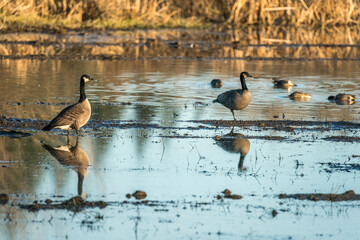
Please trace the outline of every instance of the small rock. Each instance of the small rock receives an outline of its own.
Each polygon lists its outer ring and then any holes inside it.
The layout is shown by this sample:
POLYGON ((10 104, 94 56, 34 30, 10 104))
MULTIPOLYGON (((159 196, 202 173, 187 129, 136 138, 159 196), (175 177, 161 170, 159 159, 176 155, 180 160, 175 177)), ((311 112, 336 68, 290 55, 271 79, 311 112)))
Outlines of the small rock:
POLYGON ((137 191, 131 195, 133 196, 138 200, 146 198, 147 195, 146 192, 142 191, 137 191))
POLYGON ((50 205, 53 201, 50 199, 46 199, 45 202, 46 204, 50 205))
POLYGON ((272 213, 273 218, 274 217, 279 213, 274 209, 273 208, 271 215, 272 213))

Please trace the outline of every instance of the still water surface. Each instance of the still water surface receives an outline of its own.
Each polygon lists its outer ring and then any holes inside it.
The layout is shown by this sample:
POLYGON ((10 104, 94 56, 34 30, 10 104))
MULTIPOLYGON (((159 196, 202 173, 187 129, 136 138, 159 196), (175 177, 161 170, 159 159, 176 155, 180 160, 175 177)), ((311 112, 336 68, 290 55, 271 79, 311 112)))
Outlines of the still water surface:
MULTIPOLYGON (((335 132, 296 131, 292 133, 262 130, 257 128, 235 128, 234 133, 244 134, 242 143, 231 138, 222 143, 213 139, 217 135, 223 136, 230 133, 230 128, 183 130, 179 128, 191 125, 190 120, 232 119, 231 112, 220 105, 210 103, 220 92, 240 87, 238 76, 244 69, 258 78, 248 79, 248 87, 252 93, 253 99, 250 106, 236 115, 239 120, 273 120, 274 116, 291 120, 342 121, 359 121, 359 105, 338 105, 328 102, 327 97, 342 92, 360 95, 358 80, 359 70, 357 62, 312 61, 308 62, 254 61, 145 61, 74 61, 2 60, 0 66, 0 93, 1 115, 18 118, 49 120, 68 104, 77 101, 79 77, 85 72, 98 80, 86 86, 87 95, 92 105, 92 120, 150 121, 160 125, 175 126, 180 129, 109 128, 103 129, 85 128, 77 147, 85 153, 83 158, 90 160, 90 167, 84 169, 79 162, 72 165, 59 161, 43 147, 44 143, 54 147, 67 145, 65 135, 58 131, 45 133, 32 129, 26 129, 33 136, 22 138, 0 137, 0 192, 10 193, 11 202, 26 203, 49 198, 63 200, 79 194, 88 200, 104 200, 113 203, 105 209, 86 210, 76 214, 62 210, 33 213, 9 205, 1 206, 0 233, 10 239, 31 239, 39 237, 45 239, 85 237, 95 239, 106 234, 107 239, 188 239, 192 238, 249 239, 305 239, 309 238, 322 239, 356 239, 360 232, 356 226, 360 210, 358 202, 327 203, 277 199, 279 193, 341 193, 350 189, 360 193, 358 170, 339 171, 331 169, 326 163, 358 164, 359 142, 337 142, 321 140, 316 137, 332 136, 335 132), (150 199, 164 202, 162 207, 137 206, 119 203, 126 200, 125 194, 144 189, 150 199), (274 88, 270 80, 274 76, 289 78, 298 85, 292 91, 274 88), (285 97, 294 90, 312 93, 312 99, 307 102, 294 102, 285 97), (216 200, 216 195, 227 188, 244 197, 240 200, 216 200), (290 140, 268 140, 256 138, 263 135, 289 136, 290 140), (221 78, 224 82, 222 89, 212 89, 209 83, 214 78, 221 78), (273 208, 280 213, 272 217, 273 208), (95 218, 99 212, 104 219, 95 218), (246 155, 240 165, 241 154, 246 155)), ((337 130, 336 135, 357 135, 357 129, 351 131, 337 130)))

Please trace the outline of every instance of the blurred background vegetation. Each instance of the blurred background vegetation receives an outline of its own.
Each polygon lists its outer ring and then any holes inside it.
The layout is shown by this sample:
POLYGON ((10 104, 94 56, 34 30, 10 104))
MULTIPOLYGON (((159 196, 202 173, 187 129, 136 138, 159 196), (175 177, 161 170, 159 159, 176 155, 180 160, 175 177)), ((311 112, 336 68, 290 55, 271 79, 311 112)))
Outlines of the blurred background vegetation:
POLYGON ((299 27, 304 26, 317 27, 346 25, 348 26, 360 24, 360 13, 359 0, 224 0, 190 0, 186 1, 180 0, 10 0, 0 0, 0 31, 24 31, 70 29, 120 29, 143 28, 175 27, 194 28, 206 28, 217 26, 228 28, 237 27, 245 27, 250 25, 281 26, 299 27))

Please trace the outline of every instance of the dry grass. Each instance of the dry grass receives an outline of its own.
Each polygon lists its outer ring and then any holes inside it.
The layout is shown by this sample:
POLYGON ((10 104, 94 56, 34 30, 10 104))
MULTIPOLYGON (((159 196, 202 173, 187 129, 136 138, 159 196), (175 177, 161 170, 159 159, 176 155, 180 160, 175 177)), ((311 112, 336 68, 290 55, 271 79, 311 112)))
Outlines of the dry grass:
POLYGON ((360 0, 230 0, 226 1, 216 0, 191 0, 187 1, 179 0, 73 0, 0 0, 0 10, 1 28, 3 29, 12 25, 25 27, 34 25, 47 26, 54 26, 74 28, 84 27, 107 28, 152 27, 173 27, 178 26, 193 27, 215 22, 220 24, 233 26, 256 25, 324 26, 343 25, 356 25, 360 23, 360 0))

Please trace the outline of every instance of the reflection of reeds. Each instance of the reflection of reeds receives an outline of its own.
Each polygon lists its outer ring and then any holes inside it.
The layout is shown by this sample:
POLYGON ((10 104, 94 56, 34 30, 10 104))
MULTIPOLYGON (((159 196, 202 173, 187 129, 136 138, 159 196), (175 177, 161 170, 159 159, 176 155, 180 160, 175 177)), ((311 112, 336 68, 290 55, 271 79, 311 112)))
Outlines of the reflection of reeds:
POLYGON ((243 26, 244 24, 279 25, 290 25, 294 26, 305 25, 319 25, 323 26, 330 25, 351 25, 360 23, 360 0, 333 1, 335 0, 230 0, 226 1, 216 0, 189 1, 175 0, 116 0, 112 1, 100 0, 51 0, 37 1, 17 0, 15 1, 3 1, 0 5, 0 11, 3 17, 3 23, 7 22, 6 16, 21 16, 25 19, 30 17, 49 18, 54 18, 62 21, 63 24, 80 23, 90 21, 94 23, 101 22, 103 27, 114 27, 116 21, 133 20, 155 25, 162 24, 166 24, 183 19, 200 20, 204 22, 212 22, 227 23, 237 26, 243 26))
POLYGON ((243 58, 310 59, 358 59, 360 55, 360 36, 357 28, 334 27, 328 30, 320 29, 312 30, 300 28, 272 28, 264 27, 257 29, 249 28, 245 30, 235 30, 218 34, 205 31, 181 30, 140 30, 128 32, 121 31, 113 32, 110 36, 102 37, 96 34, 90 36, 70 35, 20 34, 4 34, 0 36, 0 55, 20 58, 35 57, 39 58, 66 57, 109 59, 168 57, 188 57, 243 58), (171 47, 168 41, 177 41, 177 47, 171 47))

